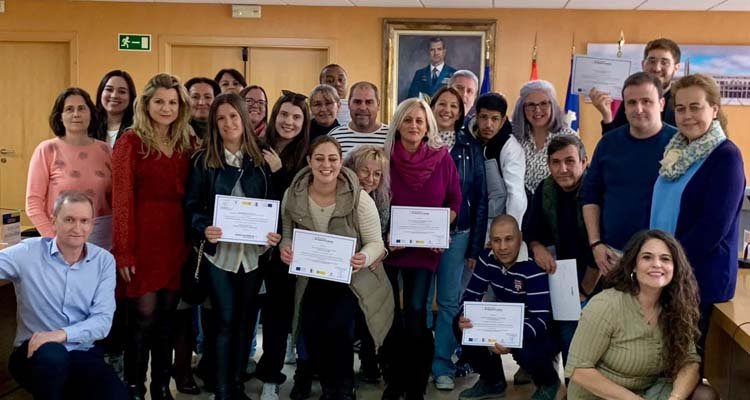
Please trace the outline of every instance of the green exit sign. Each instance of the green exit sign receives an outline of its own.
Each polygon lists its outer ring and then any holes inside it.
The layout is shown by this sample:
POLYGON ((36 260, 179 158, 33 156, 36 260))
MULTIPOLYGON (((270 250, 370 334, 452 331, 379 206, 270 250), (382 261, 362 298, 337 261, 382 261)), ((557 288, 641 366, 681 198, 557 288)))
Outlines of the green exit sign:
POLYGON ((151 34, 118 34, 118 47, 119 51, 141 51, 150 52, 152 47, 151 34))

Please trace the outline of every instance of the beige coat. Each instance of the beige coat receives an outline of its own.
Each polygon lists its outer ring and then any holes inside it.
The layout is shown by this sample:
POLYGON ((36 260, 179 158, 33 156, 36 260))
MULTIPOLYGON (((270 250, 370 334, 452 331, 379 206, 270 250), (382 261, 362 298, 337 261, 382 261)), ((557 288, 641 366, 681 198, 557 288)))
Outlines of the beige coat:
MULTIPOLYGON (((380 261, 373 270, 365 267, 352 275, 350 286, 364 314, 368 329, 377 347, 381 346, 393 322, 395 306, 391 285, 380 261)), ((361 248, 362 243, 359 233, 356 209, 359 203, 359 197, 361 190, 356 174, 348 168, 342 168, 338 178, 335 208, 329 222, 327 233, 357 238, 357 252, 361 248)), ((309 214, 308 191, 311 175, 310 167, 306 167, 297 174, 287 192, 286 206, 283 211, 294 223, 294 228, 314 230, 312 219, 309 214)), ((298 277, 295 294, 294 332, 297 332, 299 311, 308 278, 298 277)))

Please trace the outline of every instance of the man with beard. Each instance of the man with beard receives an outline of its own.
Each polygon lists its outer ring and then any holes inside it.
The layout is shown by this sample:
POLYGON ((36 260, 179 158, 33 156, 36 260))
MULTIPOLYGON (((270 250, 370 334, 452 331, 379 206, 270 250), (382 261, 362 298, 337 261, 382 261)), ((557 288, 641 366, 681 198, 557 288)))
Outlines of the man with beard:
POLYGON ((350 89, 349 102, 351 121, 329 132, 329 136, 335 138, 341 146, 344 158, 353 149, 360 145, 367 144, 383 147, 388 131, 388 125, 380 122, 378 115, 380 108, 380 100, 377 86, 370 82, 362 81, 354 84, 350 89))
MULTIPOLYGON (((648 42, 644 50, 644 57, 642 64, 643 71, 656 77, 660 80, 663 89, 665 106, 661 112, 661 119, 665 124, 675 125, 674 107, 671 100, 671 83, 674 76, 679 69, 680 65, 681 52, 679 46, 672 40, 665 38, 660 38, 648 42)), ((593 88, 589 95, 593 104, 602 115, 601 125, 603 134, 628 123, 624 106, 620 107, 613 119, 611 108, 612 100, 611 95, 593 88)))
POLYGON ((443 39, 439 37, 430 38, 429 45, 429 50, 430 64, 423 68, 415 71, 408 93, 408 98, 418 97, 422 94, 432 97, 440 88, 448 83, 449 79, 456 69, 450 66, 445 63, 446 49, 443 39))

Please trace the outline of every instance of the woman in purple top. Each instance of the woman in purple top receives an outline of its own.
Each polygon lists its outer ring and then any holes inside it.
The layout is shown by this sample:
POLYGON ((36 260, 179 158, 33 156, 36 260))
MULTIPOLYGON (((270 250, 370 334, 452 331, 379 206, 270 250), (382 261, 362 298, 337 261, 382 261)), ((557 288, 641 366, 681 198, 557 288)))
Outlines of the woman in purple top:
MULTIPOLYGON (((431 279, 439 263, 441 255, 438 249, 391 247, 391 254, 383 261, 394 291, 396 307, 393 325, 383 346, 384 376, 387 386, 383 395, 384 400, 397 399, 405 394, 407 400, 422 399, 430 372, 433 354, 433 337, 426 324, 426 301, 431 279), (403 283, 403 305, 401 308, 400 283, 403 283)), ((412 97, 401 103, 396 110, 385 144, 385 152, 390 155, 392 202, 393 206, 450 207, 450 219, 452 223, 461 207, 461 193, 457 169, 449 153, 440 140, 436 122, 428 104, 421 100, 412 97)))

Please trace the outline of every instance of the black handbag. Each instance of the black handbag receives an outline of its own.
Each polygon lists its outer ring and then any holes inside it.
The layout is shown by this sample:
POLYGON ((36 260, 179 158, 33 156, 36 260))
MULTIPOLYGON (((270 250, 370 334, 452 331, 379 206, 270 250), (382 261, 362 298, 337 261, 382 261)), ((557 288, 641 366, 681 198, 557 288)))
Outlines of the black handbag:
POLYGON ((191 305, 200 305, 205 301, 208 295, 208 286, 204 272, 208 262, 204 258, 204 248, 205 240, 202 240, 197 251, 193 246, 187 262, 181 271, 181 297, 183 301, 191 305))

